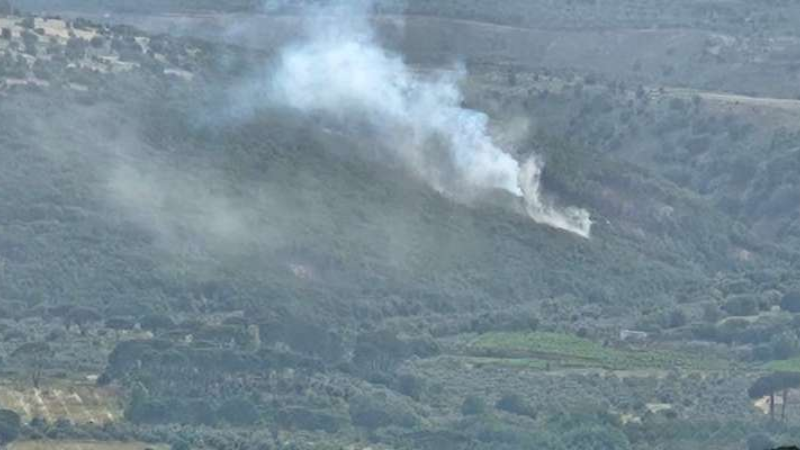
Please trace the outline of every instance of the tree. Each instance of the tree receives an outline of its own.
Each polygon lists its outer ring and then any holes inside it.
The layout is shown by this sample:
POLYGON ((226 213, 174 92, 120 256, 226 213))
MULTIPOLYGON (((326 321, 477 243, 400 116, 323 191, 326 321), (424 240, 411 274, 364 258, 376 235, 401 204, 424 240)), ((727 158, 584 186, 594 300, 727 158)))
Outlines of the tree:
POLYGON ((748 436, 747 441, 747 450, 767 450, 771 449, 775 447, 775 443, 767 434, 759 433, 748 436))
POLYGON ((20 26, 27 29, 33 29, 35 26, 35 20, 33 16, 25 16, 19 23, 20 26))
POLYGON ((466 398, 462 404, 461 411, 462 415, 468 416, 471 415, 480 415, 484 413, 486 409, 486 405, 483 399, 475 395, 471 395, 466 398))
POLYGON ((176 326, 174 322, 170 317, 164 315, 154 314, 148 314, 140 319, 139 322, 142 329, 152 331, 154 332, 172 329, 176 326))
POLYGON ((187 442, 183 440, 178 440, 172 444, 170 448, 172 450, 191 450, 191 447, 188 442, 187 442))
POLYGON ((211 425, 216 423, 216 417, 214 409, 207 399, 195 399, 188 402, 188 408, 191 413, 191 422, 196 424, 211 425))
POLYGON ((98 49, 102 49, 105 44, 105 40, 102 36, 96 35, 98 36, 94 36, 90 41, 90 44, 93 48, 98 49))
POLYGON ((343 425, 347 421, 344 417, 335 415, 323 410, 321 411, 300 407, 292 407, 281 410, 277 416, 277 422, 281 427, 292 430, 324 431, 330 433, 335 433, 340 430, 343 425))
POLYGON ((34 33, 28 30, 22 30, 21 36, 23 43, 26 54, 27 53, 35 56, 37 53, 37 44, 39 40, 38 36, 34 33))
POLYGON ((423 378, 405 374, 398 376, 395 383, 397 391, 415 400, 419 401, 422 397, 425 391, 426 386, 423 378))
POLYGON ((772 384, 771 376, 767 375, 759 378, 752 384, 748 390, 748 396, 752 399, 759 399, 765 396, 769 396, 769 410, 770 418, 774 419, 774 396, 775 390, 772 384))
POLYGON ((247 425, 251 425, 258 421, 259 415, 257 408, 250 400, 243 398, 236 398, 227 401, 221 405, 217 413, 218 417, 222 420, 234 425, 242 426, 247 425))
POLYGON ((705 303, 703 306, 703 311, 702 315, 704 322, 715 323, 720 319, 722 315, 720 310, 718 306, 714 303, 705 303))
POLYGON ((131 396, 130 401, 124 412, 124 417, 131 422, 139 424, 155 424, 167 422, 169 417, 169 411, 166 405, 156 400, 151 399, 148 391, 141 383, 137 383, 134 387, 131 396))
POLYGON ((786 403, 788 399, 788 390, 795 388, 800 387, 800 373, 786 372, 779 372, 759 377, 748 390, 748 394, 751 399, 757 399, 769 396, 769 409, 770 419, 774 421, 774 416, 775 410, 774 406, 775 402, 775 394, 781 392, 783 401, 781 415, 781 420, 786 420, 786 403))
POLYGON ((88 45, 86 40, 76 37, 71 37, 67 42, 65 49, 65 54, 68 59, 71 60, 81 59, 85 56, 88 45))
POLYGON ((296 351, 307 355, 311 355, 330 362, 338 360, 344 355, 345 349, 340 336, 326 327, 299 317, 286 315, 277 320, 260 324, 260 337, 265 342, 283 342, 296 351))
POLYGON ((687 317, 684 311, 676 308, 666 313, 665 314, 662 319, 662 325, 666 328, 671 328, 669 329, 678 328, 684 326, 687 322, 687 317))
POLYGON ((15 440, 19 434, 21 426, 21 418, 16 412, 5 409, 0 409, 0 446, 5 445, 15 440))
POLYGON ((135 324, 133 320, 123 317, 112 317, 105 320, 105 327, 109 329, 118 330, 116 331, 125 330, 131 330, 135 328, 135 324))
POLYGON ((31 377, 34 388, 39 389, 44 368, 48 360, 53 357, 54 353, 49 344, 42 342, 30 342, 21 345, 11 353, 11 357, 20 361, 30 370, 31 377))
POLYGON ((771 352, 773 358, 780 360, 788 359, 796 355, 800 352, 800 344, 796 335, 791 332, 785 332, 772 337, 770 344, 771 352))
POLYGON ((752 295, 734 295, 727 299, 722 309, 732 316, 750 316, 758 313, 758 302, 752 295))
POLYGON ((800 291, 794 290, 784 294, 780 302, 780 309, 793 313, 800 313, 800 291))
POLYGON ((153 356, 173 347, 171 342, 158 339, 147 339, 145 340, 123 340, 118 343, 112 351, 108 358, 105 374, 108 381, 119 378, 130 376, 137 371, 142 368, 142 362, 152 358, 153 356))
POLYGON ((536 414, 532 407, 519 395, 511 393, 503 396, 496 404, 497 409, 514 414, 536 418, 536 414))
POLYGON ((412 428, 418 424, 419 420, 411 407, 395 398, 388 396, 383 393, 378 393, 373 395, 363 394, 354 396, 349 402, 349 412, 352 423, 356 426, 372 430, 383 427, 391 426, 395 426, 403 428, 412 428))
POLYGON ((624 433, 616 429, 597 426, 591 426, 586 428, 578 428, 567 433, 564 437, 564 441, 568 449, 595 450, 627 450, 631 448, 630 442, 624 433))
POLYGON ((76 307, 69 312, 66 317, 68 325, 76 324, 79 327, 81 335, 86 335, 86 327, 88 324, 98 322, 102 320, 102 317, 100 313, 93 309, 84 307, 76 307))

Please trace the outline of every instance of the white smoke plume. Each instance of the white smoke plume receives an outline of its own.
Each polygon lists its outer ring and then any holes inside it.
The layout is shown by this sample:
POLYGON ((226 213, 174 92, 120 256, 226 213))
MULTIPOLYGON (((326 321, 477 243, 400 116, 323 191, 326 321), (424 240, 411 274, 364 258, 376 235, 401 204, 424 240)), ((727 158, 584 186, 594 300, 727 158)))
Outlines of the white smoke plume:
POLYGON ((589 212, 584 209, 574 207, 558 208, 541 196, 541 184, 542 164, 534 155, 523 165, 519 174, 519 183, 524 193, 525 207, 528 214, 534 221, 574 233, 586 238, 590 237, 592 222, 589 212))
POLYGON ((405 165, 440 192, 464 200, 486 190, 499 189, 507 191, 525 202, 527 212, 534 221, 589 237, 591 224, 588 212, 575 208, 560 210, 541 199, 540 177, 542 166, 536 159, 521 165, 513 156, 496 145, 488 131, 488 115, 462 107, 463 99, 458 83, 465 74, 462 69, 438 75, 423 75, 410 69, 400 56, 381 47, 369 19, 370 1, 341 2, 334 7, 318 8, 306 14, 306 37, 300 43, 283 49, 277 69, 271 76, 272 97, 290 107, 334 124, 339 128, 365 130, 378 139, 394 159, 405 165))

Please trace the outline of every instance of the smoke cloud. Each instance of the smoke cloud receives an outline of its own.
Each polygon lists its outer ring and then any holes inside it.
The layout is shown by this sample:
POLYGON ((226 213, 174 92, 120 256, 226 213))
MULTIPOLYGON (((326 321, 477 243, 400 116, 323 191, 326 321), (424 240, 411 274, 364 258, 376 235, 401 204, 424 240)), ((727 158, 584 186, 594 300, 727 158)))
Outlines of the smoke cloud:
POLYGON ((462 68, 433 75, 414 72, 400 56, 382 48, 369 19, 370 1, 351 1, 334 6, 311 10, 306 15, 305 39, 282 50, 277 67, 270 76, 270 95, 275 101, 313 117, 340 130, 367 134, 383 147, 383 156, 399 162, 440 192, 461 201, 467 201, 486 191, 503 190, 521 199, 529 216, 535 221, 586 237, 590 236, 591 222, 588 211, 576 208, 559 209, 541 197, 541 180, 543 164, 535 158, 521 164, 508 152, 496 145, 489 133, 489 117, 484 113, 462 107, 463 99, 459 84, 466 74, 462 68))

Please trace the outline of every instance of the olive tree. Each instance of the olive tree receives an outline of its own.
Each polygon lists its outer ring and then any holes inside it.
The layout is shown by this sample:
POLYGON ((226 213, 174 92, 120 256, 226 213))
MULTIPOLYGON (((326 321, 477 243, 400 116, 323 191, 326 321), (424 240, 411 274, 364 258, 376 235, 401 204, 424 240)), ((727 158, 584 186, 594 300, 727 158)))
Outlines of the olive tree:
POLYGON ((54 353, 50 346, 45 342, 28 342, 18 347, 11 353, 11 357, 19 362, 29 370, 32 382, 34 388, 38 389, 40 387, 43 371, 49 359, 53 357, 54 353))
POLYGON ((0 409, 0 446, 3 446, 13 441, 18 437, 21 426, 21 418, 16 412, 5 409, 0 409))

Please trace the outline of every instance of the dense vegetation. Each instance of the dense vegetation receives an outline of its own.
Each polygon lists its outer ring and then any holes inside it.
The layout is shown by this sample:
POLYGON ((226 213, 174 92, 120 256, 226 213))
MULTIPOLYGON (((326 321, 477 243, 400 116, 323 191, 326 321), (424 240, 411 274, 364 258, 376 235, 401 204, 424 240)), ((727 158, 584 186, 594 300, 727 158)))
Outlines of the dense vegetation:
MULTIPOLYGON (((797 406, 787 402, 800 374, 800 219, 794 103, 764 104, 751 99, 719 97, 703 91, 649 86, 595 73, 470 61, 465 104, 491 114, 493 130, 502 141, 522 119, 528 130, 515 147, 520 158, 536 151, 545 158, 544 187, 549 196, 590 209, 596 225, 588 241, 532 222, 502 193, 471 205, 459 204, 418 183, 404 169, 351 155, 382 147, 368 137, 333 131, 294 111, 242 102, 231 88, 251 82, 270 61, 267 53, 192 39, 149 35, 129 26, 0 16, 0 46, 0 355, 3 380, 40 394, 93 380, 119 403, 123 418, 102 423, 75 417, 41 417, 17 405, 0 404, 0 444, 17 439, 137 440, 185 449, 356 448, 473 449, 720 449, 747 445, 752 450, 800 439, 797 406), (769 397, 769 415, 752 405, 769 397), (620 331, 635 330, 640 340, 626 340, 620 331), (783 411, 774 412, 775 398, 783 398, 783 411)), ((410 13, 556 29, 677 26, 756 34, 765 23, 781 23, 795 11, 790 3, 738 3, 591 1, 486 3, 462 0, 408 3, 410 13)), ((254 2, 142 2, 62 0, 47 7, 143 12, 252 11, 254 2)))

